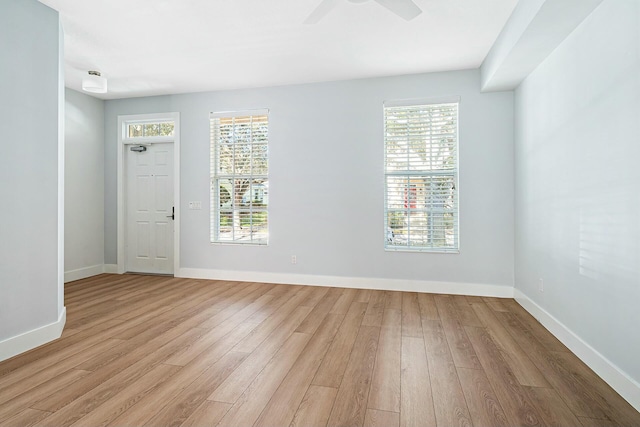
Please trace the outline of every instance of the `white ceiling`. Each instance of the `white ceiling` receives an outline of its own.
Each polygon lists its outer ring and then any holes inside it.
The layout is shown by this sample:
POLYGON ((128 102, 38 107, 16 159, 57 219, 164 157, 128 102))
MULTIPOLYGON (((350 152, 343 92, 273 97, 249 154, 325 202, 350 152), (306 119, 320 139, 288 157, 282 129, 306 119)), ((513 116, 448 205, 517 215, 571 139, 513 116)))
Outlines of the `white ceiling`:
POLYGON ((39 0, 60 12, 65 34, 65 86, 78 90, 88 70, 99 70, 109 81, 109 93, 97 97, 109 99, 190 92, 258 87, 473 68, 478 68, 519 0, 414 0, 424 13, 408 23, 372 1, 360 4, 339 0, 337 7, 316 25, 303 25, 304 21, 321 0, 39 0))

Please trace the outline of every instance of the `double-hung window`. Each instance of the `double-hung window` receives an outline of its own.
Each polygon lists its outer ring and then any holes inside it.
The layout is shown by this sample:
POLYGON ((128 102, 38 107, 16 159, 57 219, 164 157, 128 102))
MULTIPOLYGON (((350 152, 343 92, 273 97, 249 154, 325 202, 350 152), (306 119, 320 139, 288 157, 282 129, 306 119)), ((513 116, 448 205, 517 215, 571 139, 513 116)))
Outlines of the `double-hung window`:
POLYGON ((266 245, 268 241, 268 209, 269 191, 268 168, 268 110, 253 110, 244 112, 210 113, 211 155, 211 239, 211 243, 229 243, 266 245))
POLYGON ((457 252, 459 247, 458 202, 458 99, 451 100, 386 102, 384 107, 385 183, 385 248, 391 250, 408 250, 442 252, 457 252))

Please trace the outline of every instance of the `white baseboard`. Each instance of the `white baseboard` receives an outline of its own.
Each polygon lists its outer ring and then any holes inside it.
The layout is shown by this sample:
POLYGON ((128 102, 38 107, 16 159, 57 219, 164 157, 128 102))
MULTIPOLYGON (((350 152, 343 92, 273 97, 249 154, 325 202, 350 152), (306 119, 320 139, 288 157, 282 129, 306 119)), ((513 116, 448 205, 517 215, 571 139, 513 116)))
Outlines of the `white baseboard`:
POLYGON ((118 274, 118 268, 117 264, 104 264, 102 273, 118 274))
POLYGON ((64 283, 82 279, 94 276, 100 274, 104 272, 104 264, 96 265, 68 271, 65 271, 64 276, 64 283))
POLYGON ((61 336, 66 320, 66 307, 63 307, 61 314, 56 322, 46 325, 7 339, 0 342, 0 361, 2 361, 57 339, 61 336))
POLYGON ((519 290, 515 288, 514 293, 516 301, 524 308, 596 373, 637 410, 640 411, 640 384, 619 368, 553 316, 519 290))
POLYGON ((218 270, 187 268, 181 268, 175 275, 176 277, 221 280, 257 282, 268 283, 337 287, 364 289, 387 290, 478 296, 484 296, 508 298, 513 298, 513 288, 508 286, 469 283, 425 281, 400 279, 328 276, 280 273, 218 270))
POLYGON ((82 279, 105 273, 117 274, 118 272, 117 265, 113 264, 99 264, 74 270, 66 271, 64 274, 64 283, 65 283, 82 279))

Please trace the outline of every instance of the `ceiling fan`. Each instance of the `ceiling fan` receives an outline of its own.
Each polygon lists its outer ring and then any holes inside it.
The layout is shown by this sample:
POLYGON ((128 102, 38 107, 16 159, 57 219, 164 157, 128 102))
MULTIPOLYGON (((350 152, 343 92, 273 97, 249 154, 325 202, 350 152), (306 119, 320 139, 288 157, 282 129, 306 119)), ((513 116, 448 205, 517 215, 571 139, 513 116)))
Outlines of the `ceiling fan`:
MULTIPOLYGON (((408 21, 413 19, 423 12, 412 0, 372 0, 404 19, 408 21)), ((304 22, 306 24, 316 24, 334 8, 335 8, 340 0, 323 0, 307 18, 304 22)), ((346 0, 352 3, 364 3, 370 0, 346 0)))

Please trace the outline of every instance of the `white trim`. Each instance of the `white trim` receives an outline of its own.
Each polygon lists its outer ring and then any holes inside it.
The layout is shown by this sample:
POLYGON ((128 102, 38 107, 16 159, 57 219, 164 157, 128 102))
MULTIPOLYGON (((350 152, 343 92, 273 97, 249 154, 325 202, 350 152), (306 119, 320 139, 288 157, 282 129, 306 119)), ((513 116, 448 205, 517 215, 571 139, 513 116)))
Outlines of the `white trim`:
POLYGON ((561 322, 532 300, 520 290, 514 289, 514 296, 515 300, 588 366, 636 409, 640 412, 640 384, 591 346, 561 322))
POLYGON ((66 307, 63 307, 61 314, 56 322, 46 325, 7 339, 0 341, 0 361, 8 359, 59 338, 61 336, 66 320, 66 307))
POLYGON ((118 271, 118 265, 116 264, 105 264, 103 267, 103 273, 114 274, 119 274, 118 271))
POLYGON ((175 277, 217 280, 240 281, 266 283, 289 284, 318 286, 339 287, 363 289, 386 290, 479 296, 484 296, 506 298, 513 298, 513 288, 509 286, 504 286, 455 282, 441 282, 399 279, 334 276, 328 276, 282 273, 221 270, 200 269, 192 268, 182 268, 176 271, 175 277))
POLYGON ((230 111, 210 112, 210 119, 215 118, 222 118, 242 116, 254 116, 269 115, 269 108, 264 108, 262 109, 250 109, 246 110, 230 111))
POLYGON ((57 177, 58 179, 57 199, 58 203, 57 210, 57 272, 56 276, 57 292, 57 312, 60 317, 65 310, 64 303, 64 280, 65 274, 64 269, 65 247, 65 126, 66 104, 64 78, 64 31, 61 21, 59 21, 58 40, 59 49, 58 54, 58 161, 57 177))
POLYGON ((407 106, 428 105, 447 104, 451 104, 455 103, 459 104, 461 100, 461 96, 445 96, 443 97, 420 98, 397 100, 387 100, 383 102, 383 107, 400 107, 407 106))
POLYGON ((90 266, 64 272, 64 283, 66 283, 94 276, 103 273, 105 267, 102 263, 98 265, 90 266))
POLYGON ((163 139, 141 138, 140 145, 156 142, 172 142, 174 153, 174 206, 175 210, 174 229, 174 273, 178 271, 180 263, 180 223, 181 219, 180 196, 180 112, 172 112, 168 113, 161 113, 118 116, 117 167, 117 258, 116 271, 109 270, 104 272, 110 272, 121 274, 125 273, 125 235, 126 223, 125 216, 124 167, 125 144, 134 140, 125 136, 125 125, 134 122, 173 121, 175 125, 173 138, 159 137, 163 139))

